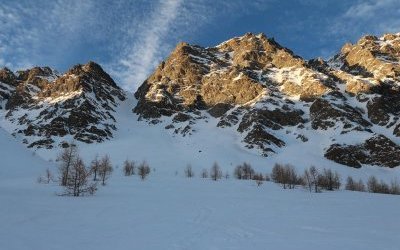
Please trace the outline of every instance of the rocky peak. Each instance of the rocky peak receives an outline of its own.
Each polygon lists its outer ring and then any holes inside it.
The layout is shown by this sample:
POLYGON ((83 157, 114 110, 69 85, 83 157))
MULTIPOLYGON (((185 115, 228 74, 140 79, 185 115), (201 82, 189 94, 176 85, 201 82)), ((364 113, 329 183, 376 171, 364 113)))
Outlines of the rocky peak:
POLYGON ((124 94, 114 81, 101 67, 101 66, 93 62, 90 62, 84 65, 79 64, 74 66, 60 77, 55 80, 53 84, 48 86, 40 95, 42 97, 50 97, 54 98, 64 94, 73 92, 94 93, 95 97, 105 101, 110 100, 115 103, 114 97, 116 97, 121 100, 125 100, 124 94))
POLYGON ((318 58, 306 61, 264 34, 247 33, 243 36, 233 38, 214 47, 205 48, 180 42, 171 54, 141 86, 135 94, 139 102, 133 111, 139 115, 139 119, 144 119, 153 124, 166 123, 164 127, 175 134, 189 135, 196 132, 195 127, 199 120, 216 120, 215 124, 222 129, 230 129, 237 132, 244 146, 251 150, 257 150, 261 155, 269 156, 282 150, 287 146, 299 143, 317 144, 321 155, 338 163, 360 168, 361 164, 379 165, 392 167, 399 165, 400 156, 396 156, 399 149, 393 137, 400 136, 400 123, 397 117, 400 113, 398 107, 400 102, 397 70, 399 57, 398 52, 398 34, 380 37, 365 36, 355 44, 345 44, 338 55, 328 62, 318 58), (346 144, 348 136, 361 139, 350 146, 346 144), (379 135, 385 130, 393 134, 392 138, 379 135), (393 159, 389 162, 378 155, 390 155, 393 159), (354 151, 357 155, 341 161, 345 155, 350 155, 354 151), (383 154, 384 150, 392 150, 394 154, 383 154), (384 126, 378 130, 375 126, 384 126))
POLYGON ((5 67, 1 69, 0 70, 0 82, 10 85, 16 85, 16 77, 14 73, 9 69, 5 67))
POLYGON ((17 126, 14 133, 23 136, 26 143, 31 147, 53 147, 56 143, 65 144, 61 138, 67 135, 72 135, 75 139, 89 143, 94 142, 99 142, 112 137, 112 131, 116 129, 115 109, 125 98, 125 92, 120 89, 109 75, 97 64, 92 61, 84 65, 76 65, 61 76, 54 71, 47 67, 38 67, 18 72, 16 89, 7 97, 6 109, 8 109, 6 119, 17 126))
POLYGON ((299 67, 304 66, 305 62, 301 58, 297 56, 290 50, 283 47, 272 38, 268 38, 262 33, 255 35, 251 33, 246 33, 244 36, 231 39, 217 46, 217 48, 224 52, 234 52, 233 57, 233 64, 244 67, 255 67, 259 69, 265 69, 273 66, 278 68, 289 67, 299 67))
POLYGON ((134 95, 140 100, 134 111, 145 118, 156 118, 162 115, 170 115, 175 112, 195 108, 210 108, 220 103, 232 105, 247 105, 264 96, 277 91, 292 96, 300 96, 300 98, 308 99, 320 96, 330 91, 331 87, 324 76, 310 67, 301 57, 297 56, 291 51, 281 46, 273 38, 268 38, 263 34, 255 35, 247 32, 244 36, 234 38, 222 43, 215 47, 207 48, 180 43, 171 54, 142 85, 134 95))
POLYGON ((383 82, 391 82, 400 80, 400 33, 396 34, 386 34, 379 38, 375 36, 369 35, 363 37, 353 45, 348 43, 343 46, 340 54, 336 55, 332 62, 340 65, 340 69, 350 74, 355 75, 370 80, 371 83, 376 84, 383 82))

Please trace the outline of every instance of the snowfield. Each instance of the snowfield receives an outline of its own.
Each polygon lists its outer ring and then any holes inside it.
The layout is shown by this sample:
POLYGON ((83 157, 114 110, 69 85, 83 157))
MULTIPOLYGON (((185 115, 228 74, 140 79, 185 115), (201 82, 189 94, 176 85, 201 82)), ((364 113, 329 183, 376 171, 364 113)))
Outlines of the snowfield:
POLYGON ((318 150, 323 150, 323 143, 309 134, 310 142, 294 144, 283 153, 267 158, 261 157, 243 148, 237 133, 228 129, 218 129, 212 120, 196 124, 201 129, 188 138, 160 128, 166 124, 150 125, 145 122, 136 122, 137 117, 131 113, 132 100, 128 100, 119 107, 117 120, 120 125, 112 140, 100 144, 80 145, 80 153, 87 165, 96 154, 109 154, 114 165, 114 172, 106 187, 101 187, 95 196, 77 197, 58 196, 62 191, 56 183, 38 184, 37 179, 48 167, 55 175, 58 171, 55 161, 58 150, 39 150, 34 152, 27 149, 5 131, 0 128, 0 250, 35 250, 50 249, 54 250, 121 249, 188 249, 192 250, 217 249, 348 249, 356 250, 400 249, 400 200, 399 196, 344 191, 316 193, 310 193, 300 187, 294 190, 284 190, 277 184, 266 182, 258 188, 254 181, 240 181, 232 178, 215 181, 200 178, 200 171, 205 168, 209 169, 215 160, 219 163, 224 173, 228 171, 231 175, 236 164, 247 161, 258 171, 270 173, 274 162, 294 164, 299 173, 312 164, 320 168, 325 167, 340 172, 343 183, 348 175, 366 180, 371 174, 388 181, 399 176, 399 170, 369 166, 358 169, 349 168, 321 158, 318 150), (142 181, 136 176, 124 177, 120 166, 125 159, 140 161, 146 160, 154 170, 146 180, 142 181), (196 174, 195 178, 187 179, 182 175, 186 164, 191 164, 196 174))
POLYGON ((137 176, 125 177, 118 168, 106 187, 101 187, 96 196, 75 198, 57 196, 58 187, 54 185, 37 184, 32 181, 15 180, 14 184, 0 184, 0 223, 0 249, 16 250, 31 249, 115 249, 310 249, 398 249, 400 242, 398 235, 400 228, 400 198, 396 196, 343 191, 314 194, 299 188, 295 190, 285 190, 273 183, 265 183, 259 187, 252 181, 240 181, 232 179, 215 182, 207 179, 187 179, 182 176, 161 176, 156 172, 143 182, 137 176))
POLYGON ((44 249, 60 250, 69 249, 115 249, 308 249, 372 249, 399 249, 400 241, 398 234, 400 230, 400 197, 396 196, 345 191, 314 193, 309 193, 300 187, 294 190, 283 190, 280 186, 267 181, 259 187, 252 181, 241 181, 233 179, 215 181, 199 178, 199 171, 194 179, 183 178, 183 167, 177 168, 168 167, 169 171, 160 171, 161 165, 143 182, 137 176, 123 177, 121 166, 116 168, 107 186, 101 187, 95 196, 81 197, 76 198, 56 195, 62 191, 57 184, 37 184, 36 179, 48 167, 55 173, 56 166, 40 159, 13 140, 5 131, 0 131, 1 155, 2 163, 0 175, 0 248, 5 250, 44 249))

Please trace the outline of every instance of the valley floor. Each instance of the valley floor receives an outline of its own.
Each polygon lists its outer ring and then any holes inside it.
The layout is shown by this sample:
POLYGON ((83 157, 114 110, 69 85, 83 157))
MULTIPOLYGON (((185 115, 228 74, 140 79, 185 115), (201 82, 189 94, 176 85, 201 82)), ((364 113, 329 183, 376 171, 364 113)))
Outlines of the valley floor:
POLYGON ((167 175, 156 172, 152 173, 147 180, 141 181, 138 176, 124 177, 120 168, 116 169, 107 186, 101 187, 95 196, 75 198, 55 195, 60 191, 56 184, 35 184, 35 179, 23 178, 4 180, 0 181, 0 249, 14 250, 35 249, 50 249, 55 250, 72 249, 76 250, 83 249, 192 249, 338 249, 398 249, 400 242, 399 234, 400 230, 400 200, 398 196, 343 191, 316 193, 309 193, 301 188, 293 190, 284 190, 274 183, 266 182, 258 188, 254 181, 241 181, 233 179, 214 181, 197 177, 190 179, 184 178, 181 173, 167 175))

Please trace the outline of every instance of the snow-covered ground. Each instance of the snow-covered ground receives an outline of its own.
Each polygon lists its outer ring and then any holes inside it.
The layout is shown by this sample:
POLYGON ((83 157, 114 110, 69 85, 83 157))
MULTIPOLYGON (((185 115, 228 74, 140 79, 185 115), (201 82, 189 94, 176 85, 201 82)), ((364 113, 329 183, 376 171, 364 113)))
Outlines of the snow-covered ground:
POLYGON ((343 191, 314 194, 300 188, 293 190, 284 190, 276 184, 267 182, 259 187, 252 181, 222 180, 215 182, 208 179, 201 179, 198 172, 194 179, 183 178, 183 166, 166 167, 158 166, 146 181, 142 181, 136 176, 126 177, 122 175, 121 167, 116 168, 106 187, 101 187, 95 196, 75 198, 55 195, 61 191, 56 184, 36 184, 37 177, 48 167, 55 173, 56 166, 40 159, 13 140, 8 134, 0 130, 1 155, 0 190, 0 249, 10 250, 41 249, 63 250, 68 249, 114 249, 303 249, 374 249, 398 249, 400 242, 398 235, 400 228, 400 200, 398 196, 343 191))
POLYGON ((314 194, 300 188, 295 190, 284 190, 276 184, 268 183, 258 187, 251 181, 240 181, 232 179, 215 182, 207 179, 187 179, 179 175, 164 176, 156 172, 143 182, 136 176, 128 177, 122 176, 121 170, 117 168, 107 187, 102 187, 95 196, 75 198, 54 195, 60 189, 55 185, 36 184, 33 179, 16 179, 12 182, 0 183, 0 249, 14 250, 35 249, 115 249, 297 249, 372 249, 398 249, 400 242, 398 235, 400 228, 400 198, 396 196, 343 191, 314 194))
POLYGON ((320 168, 326 167, 340 172, 343 181, 349 175, 366 180, 371 174, 388 181, 399 176, 399 170, 369 166, 358 169, 349 168, 321 158, 320 153, 324 146, 311 131, 306 135, 311 139, 306 143, 293 143, 279 154, 265 158, 245 149, 240 142, 242 138, 232 130, 218 128, 211 118, 208 123, 200 120, 195 126, 200 129, 189 138, 159 128, 164 125, 150 125, 145 122, 136 122, 137 117, 131 113, 132 100, 128 100, 119 108, 117 120, 120 125, 112 140, 100 144, 80 145, 80 152, 87 164, 97 154, 109 154, 116 170, 106 187, 101 187, 95 196, 75 198, 55 195, 61 191, 57 184, 38 184, 37 179, 48 167, 53 173, 57 173, 56 158, 58 150, 40 150, 35 153, 27 149, 5 131, 0 129, 0 250, 49 249, 97 249, 259 249, 399 249, 400 215, 400 200, 399 196, 342 191, 314 194, 300 188, 293 190, 284 190, 278 185, 268 182, 259 187, 252 181, 222 180, 217 182, 199 178, 201 169, 210 167, 216 160, 224 170, 232 174, 235 165, 245 161, 250 162, 257 171, 270 174, 274 162, 294 164, 299 172, 313 164, 320 168), (136 176, 126 177, 122 175, 121 164, 126 159, 141 161, 146 160, 155 171, 144 182, 136 176), (183 178, 183 170, 186 164, 191 164, 197 175, 192 179, 183 178))

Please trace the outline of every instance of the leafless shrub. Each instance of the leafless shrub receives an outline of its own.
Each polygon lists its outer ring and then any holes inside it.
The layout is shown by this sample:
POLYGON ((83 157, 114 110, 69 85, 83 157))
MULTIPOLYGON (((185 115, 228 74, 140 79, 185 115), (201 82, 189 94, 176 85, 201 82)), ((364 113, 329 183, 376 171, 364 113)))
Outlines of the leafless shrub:
POLYGON ((151 170, 149 165, 145 162, 143 162, 140 164, 139 165, 137 169, 138 169, 138 174, 143 181, 148 175, 149 175, 151 170))
POLYGON ((67 180, 65 187, 65 191, 64 195, 81 196, 88 194, 93 195, 97 189, 96 182, 91 182, 90 178, 91 172, 85 166, 81 158, 78 156, 71 166, 68 173, 67 180))
POLYGON ((375 193, 392 194, 396 195, 400 195, 400 186, 397 180, 395 179, 391 181, 390 185, 389 185, 382 180, 381 179, 379 183, 375 176, 371 176, 368 180, 367 185, 369 193, 370 192, 375 193))
POLYGON ((237 166, 234 171, 234 175, 236 179, 242 179, 246 180, 253 179, 253 176, 255 172, 251 165, 247 163, 243 163, 243 164, 237 166))
POLYGON ((215 162, 211 168, 210 171, 210 176, 212 180, 217 181, 217 180, 222 178, 222 172, 218 164, 215 162))
POLYGON ((301 184, 301 181, 295 169, 292 165, 286 164, 288 165, 276 164, 275 165, 272 170, 271 177, 271 178, 275 183, 279 183, 282 184, 283 188, 285 189, 287 188, 291 189, 295 188, 296 185, 301 184))
POLYGON ((128 176, 135 175, 135 163, 133 161, 125 160, 123 164, 123 171, 125 176, 128 176))
POLYGON ((328 169, 324 169, 322 173, 318 175, 318 186, 322 188, 323 189, 331 191, 335 190, 340 189, 341 183, 339 174, 335 171, 334 173, 332 170, 328 169))
POLYGON ((97 179, 99 172, 100 166, 100 162, 98 158, 98 156, 97 154, 93 160, 92 160, 91 164, 90 169, 93 175, 93 180, 96 181, 97 181, 97 179))
POLYGON ((191 166, 192 165, 187 165, 184 171, 185 175, 187 178, 191 178, 194 177, 195 174, 191 166))
POLYGON ((365 186, 362 180, 360 178, 357 182, 353 180, 353 178, 349 176, 350 177, 347 177, 345 188, 347 190, 354 191, 365 192, 366 190, 365 186))
POLYGON ((207 169, 203 169, 201 173, 201 177, 204 178, 208 178, 208 170, 207 169))
POLYGON ((106 180, 110 177, 113 170, 110 159, 108 155, 105 155, 100 161, 100 163, 98 171, 99 176, 102 183, 102 185, 106 185, 106 180))
POLYGON ((59 168, 60 180, 60 185, 62 186, 66 186, 67 184, 70 169, 73 163, 77 160, 78 156, 78 151, 77 147, 74 143, 70 143, 68 147, 64 148, 57 158, 57 161, 60 162, 59 168))

